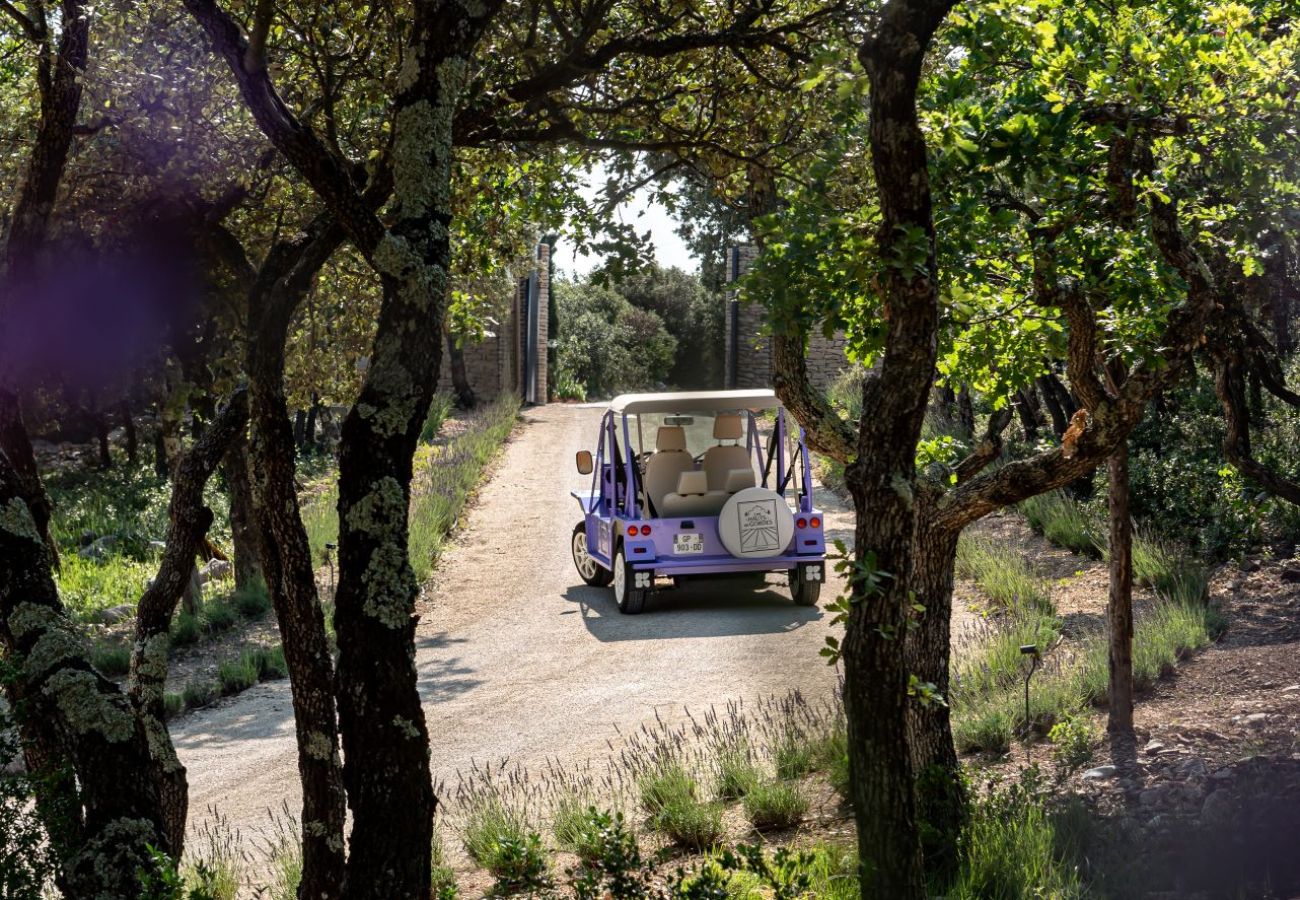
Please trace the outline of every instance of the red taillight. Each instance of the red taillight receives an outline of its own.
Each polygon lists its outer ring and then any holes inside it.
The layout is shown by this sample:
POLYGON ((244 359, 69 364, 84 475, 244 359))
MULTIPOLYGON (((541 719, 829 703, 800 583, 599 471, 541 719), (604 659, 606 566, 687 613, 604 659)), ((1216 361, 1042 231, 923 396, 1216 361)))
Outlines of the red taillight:
POLYGON ((651 527, 648 525, 643 525, 640 530, 641 536, 649 536, 651 533, 651 527))
POLYGON ((796 524, 799 529, 807 528, 808 521, 804 518, 801 517, 796 520, 796 524))
POLYGON ((810 521, 811 528, 817 528, 821 527, 821 519, 818 517, 813 517, 810 521))
POLYGON ((639 531, 637 525, 631 525, 627 527, 626 532, 628 536, 634 537, 638 535, 639 531))

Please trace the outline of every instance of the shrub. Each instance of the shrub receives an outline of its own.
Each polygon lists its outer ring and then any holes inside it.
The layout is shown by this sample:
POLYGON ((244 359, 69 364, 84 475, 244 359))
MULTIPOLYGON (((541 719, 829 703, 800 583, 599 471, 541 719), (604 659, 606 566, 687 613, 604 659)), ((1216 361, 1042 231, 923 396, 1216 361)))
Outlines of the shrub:
POLYGON ((432 443, 438 436, 452 409, 454 401, 451 394, 440 392, 434 395, 420 435, 419 440, 423 443, 432 443))
POLYGON ((163 696, 164 712, 165 719, 171 719, 183 712, 185 708, 185 700, 182 695, 174 692, 165 692, 163 696))
POLYGON ((1018 786, 994 792, 973 807, 970 821, 963 836, 959 869, 954 885, 946 895, 951 900, 979 900, 1047 897, 1065 899, 1083 897, 1084 891, 1077 868, 1059 853, 1052 816, 1030 787, 1018 786))
POLYGON ((1138 584, 1150 588, 1162 598, 1183 603, 1203 602, 1208 592, 1208 575, 1205 568, 1172 543, 1162 539, 1145 528, 1138 528, 1133 541, 1133 575, 1138 584))
POLYGON ((634 834, 625 824, 621 814, 599 813, 592 821, 600 825, 593 848, 596 852, 592 860, 586 864, 573 885, 575 900, 642 900, 651 896, 648 887, 650 873, 645 865, 634 834))
POLYGON ((173 646, 180 647, 194 645, 200 638, 200 629, 198 620, 189 612, 182 610, 176 616, 170 626, 170 641, 173 646))
POLYGON ((507 840, 517 844, 525 843, 529 829, 522 812, 510 806, 498 796, 489 796, 475 799, 468 809, 462 832, 462 841, 466 851, 473 860, 491 871, 502 840, 507 840))
POLYGON ((742 799, 762 778, 762 774, 753 756, 747 741, 739 740, 730 743, 720 748, 714 760, 714 764, 717 774, 716 793, 719 798, 726 800, 742 799))
POLYGON ((789 828, 797 824, 807 812, 809 804, 808 799, 795 783, 787 781, 763 781, 752 788, 744 797, 744 808, 751 823, 757 828, 789 828))
POLYGON ((1100 557, 1104 539, 1104 533, 1100 523, 1084 506, 1058 490, 1026 499, 1019 504, 1019 509, 1026 517, 1032 529, 1054 544, 1080 554, 1096 558, 1100 557))
POLYGON ((799 778, 814 771, 817 765, 816 750, 812 738, 800 728, 788 725, 781 732, 773 749, 773 760, 778 778, 787 780, 799 778))
POLYGON ((98 643, 93 646, 91 652, 91 664, 103 675, 110 678, 123 675, 130 671, 131 649, 115 642, 110 643, 98 643))
POLYGON ((187 709, 195 709, 204 707, 212 703, 220 694, 219 686, 215 683, 210 681, 189 682, 185 687, 182 694, 184 705, 187 709))
POLYGON ((523 837, 503 836, 497 841, 489 860, 483 864, 496 879, 494 892, 500 895, 512 894, 522 890, 542 888, 549 884, 547 859, 539 835, 533 831, 523 837))
POLYGON ((722 821, 723 807, 720 802, 703 802, 693 799, 677 798, 668 803, 651 817, 651 827, 664 834, 680 847, 701 853, 717 844, 723 833, 722 821))
POLYGON ((219 632, 228 630, 237 624, 239 618, 235 608, 231 603, 220 599, 214 599, 204 604, 202 616, 208 630, 212 632, 219 632))
POLYGON ((653 817, 671 804, 681 804, 695 801, 697 794, 696 781, 678 760, 664 760, 658 762, 654 767, 640 776, 638 783, 642 806, 653 817))
POLYGON ((220 663, 218 669, 218 679, 222 695, 227 696, 239 693, 258 683, 259 673, 256 653, 246 650, 238 658, 220 663))
POLYGON ((958 542, 956 568, 958 574, 975 582, 996 608, 1008 610, 1025 604, 1043 610, 1051 610, 1050 592, 1045 582, 1033 572, 1020 552, 1013 548, 980 537, 962 536, 958 542))
POLYGON ((251 620, 258 619, 267 614, 272 606, 268 590, 264 582, 259 578, 252 584, 233 593, 231 597, 231 603, 241 617, 251 620))
POLYGON ((259 670, 261 680, 274 680, 287 677, 288 671, 282 644, 277 644, 271 647, 259 649, 259 670))
POLYGON ((269 864, 271 880, 266 887, 268 900, 297 900, 298 890, 301 881, 303 861, 301 837, 297 821, 286 809, 281 815, 272 815, 272 834, 267 840, 264 848, 269 864))
POLYGON ((243 857, 238 845, 238 835, 231 830, 228 820, 209 807, 209 818, 198 828, 197 833, 189 842, 188 856, 195 854, 182 869, 185 885, 191 900, 236 900, 243 883, 244 873, 243 857))
POLYGON ((1097 740, 1096 730, 1091 721, 1086 715, 1067 714, 1050 729, 1048 738, 1054 746, 1053 757, 1061 768, 1067 772, 1079 769, 1091 759, 1093 749, 1097 740))
POLYGON ((576 854, 585 864, 593 864, 603 852, 604 831, 612 825, 610 814, 598 811, 594 806, 584 804, 587 797, 568 792, 556 802, 552 831, 560 848, 576 854))
POLYGON ((431 900, 455 900, 458 896, 458 886, 454 871, 447 862, 445 848, 440 829, 436 825, 432 835, 430 852, 431 870, 431 900))

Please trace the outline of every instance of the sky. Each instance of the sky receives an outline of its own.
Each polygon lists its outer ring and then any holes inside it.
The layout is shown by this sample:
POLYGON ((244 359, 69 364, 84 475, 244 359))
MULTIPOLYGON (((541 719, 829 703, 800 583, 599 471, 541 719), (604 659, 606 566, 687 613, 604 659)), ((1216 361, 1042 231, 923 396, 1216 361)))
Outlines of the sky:
MULTIPOLYGON (((648 190, 642 190, 634 194, 629 201, 619 206, 617 214, 621 222, 632 225, 639 233, 650 232, 656 260, 662 268, 677 267, 692 273, 699 271, 699 263, 676 233, 677 224, 665 207, 652 201, 648 190)), ((582 276, 601 264, 601 258, 576 253, 573 243, 562 235, 554 251, 556 268, 567 275, 582 276)), ((597 189, 592 185, 603 185, 607 176, 599 169, 590 175, 585 193, 594 197, 597 189)))

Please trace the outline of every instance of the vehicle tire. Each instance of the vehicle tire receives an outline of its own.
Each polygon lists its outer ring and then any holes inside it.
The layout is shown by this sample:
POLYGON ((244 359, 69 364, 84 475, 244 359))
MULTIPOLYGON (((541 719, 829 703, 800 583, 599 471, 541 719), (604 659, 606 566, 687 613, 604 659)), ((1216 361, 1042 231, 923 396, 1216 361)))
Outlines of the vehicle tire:
POLYGON ((574 528, 572 542, 572 552, 575 565, 582 580, 588 585, 598 587, 608 586, 613 578, 612 573, 602 565, 590 554, 587 544, 586 526, 584 522, 580 522, 574 528))
POLYGON ((815 606, 819 599, 820 594, 821 582, 807 580, 805 576, 805 566, 801 565, 788 571, 789 586, 794 603, 799 606, 808 607, 815 606))
POLYGON ((643 611, 648 590, 633 587, 635 580, 633 568, 626 561, 621 544, 614 558, 613 587, 615 598, 620 612, 629 615, 636 615, 643 611))

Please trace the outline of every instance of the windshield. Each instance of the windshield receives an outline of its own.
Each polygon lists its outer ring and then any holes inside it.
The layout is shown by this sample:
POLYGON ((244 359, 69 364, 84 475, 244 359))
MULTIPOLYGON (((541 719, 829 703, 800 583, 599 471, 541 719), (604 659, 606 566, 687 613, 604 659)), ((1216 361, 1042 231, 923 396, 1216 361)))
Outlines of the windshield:
MULTIPOLYGON (((698 456, 719 443, 713 436, 716 412, 700 413, 647 413, 627 415, 629 434, 636 455, 653 452, 656 448, 655 443, 660 426, 678 426, 684 430, 687 451, 693 456, 698 456)), ((746 446, 746 440, 749 427, 748 416, 742 413, 742 435, 737 443, 742 447, 746 446)), ((622 436, 620 432, 619 439, 622 444, 622 436)))

